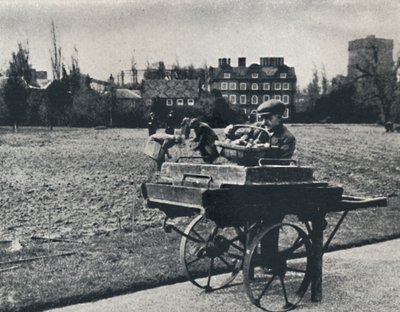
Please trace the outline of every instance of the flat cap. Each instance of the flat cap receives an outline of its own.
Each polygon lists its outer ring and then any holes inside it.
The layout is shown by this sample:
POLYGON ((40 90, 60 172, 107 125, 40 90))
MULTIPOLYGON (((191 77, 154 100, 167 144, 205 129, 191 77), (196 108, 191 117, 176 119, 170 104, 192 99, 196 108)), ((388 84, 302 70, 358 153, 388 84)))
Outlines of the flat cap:
POLYGON ((272 99, 264 102, 258 106, 257 111, 257 113, 261 115, 274 114, 283 114, 286 108, 286 106, 282 101, 274 99, 272 99))

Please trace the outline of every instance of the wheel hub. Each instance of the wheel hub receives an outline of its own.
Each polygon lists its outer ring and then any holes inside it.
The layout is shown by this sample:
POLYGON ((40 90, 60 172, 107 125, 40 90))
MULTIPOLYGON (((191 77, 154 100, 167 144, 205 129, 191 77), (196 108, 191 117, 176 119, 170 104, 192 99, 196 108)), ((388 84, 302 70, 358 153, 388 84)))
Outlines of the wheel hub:
POLYGON ((197 255, 201 255, 201 257, 208 256, 206 257, 214 258, 222 255, 229 250, 229 242, 227 239, 220 235, 216 235, 213 239, 209 240, 206 244, 201 250, 201 252, 197 255))
POLYGON ((287 263, 286 259, 282 256, 280 256, 276 255, 275 257, 268 259, 267 263, 268 263, 266 267, 264 269, 270 274, 284 277, 287 271, 287 263))

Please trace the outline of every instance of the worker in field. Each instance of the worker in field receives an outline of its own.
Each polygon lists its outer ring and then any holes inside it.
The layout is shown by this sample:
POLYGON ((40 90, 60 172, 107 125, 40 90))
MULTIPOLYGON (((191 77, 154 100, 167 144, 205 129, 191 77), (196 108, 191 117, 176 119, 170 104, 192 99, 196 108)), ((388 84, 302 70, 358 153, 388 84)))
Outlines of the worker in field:
POLYGON ((156 117, 154 112, 150 112, 149 116, 148 117, 148 130, 149 136, 153 135, 157 130, 157 126, 158 128, 156 117))
POLYGON ((189 127, 195 131, 195 137, 190 141, 198 143, 193 148, 194 151, 199 151, 203 159, 207 163, 212 163, 220 156, 215 145, 215 141, 218 140, 218 137, 211 127, 207 123, 201 122, 198 119, 194 118, 190 122, 189 127))
POLYGON ((279 150, 277 157, 280 158, 291 158, 295 150, 296 140, 292 133, 283 125, 283 115, 287 106, 279 100, 272 99, 262 103, 257 109, 257 114, 259 117, 259 122, 255 124, 266 129, 269 135, 269 139, 265 136, 263 139, 263 134, 260 130, 260 134, 254 133, 258 137, 254 140, 263 141, 269 140, 271 145, 272 146, 277 146, 279 150))
POLYGON ((146 154, 156 161, 157 165, 157 170, 161 170, 161 166, 165 161, 165 157, 171 158, 169 151, 170 148, 177 144, 183 144, 184 140, 184 136, 178 135, 174 135, 163 133, 155 133, 149 137, 148 141, 147 141, 144 153, 146 154))
POLYGON ((182 120, 180 127, 181 127, 181 135, 182 135, 186 138, 184 139, 188 139, 190 134, 191 129, 190 128, 190 123, 191 119, 188 117, 184 117, 182 120))

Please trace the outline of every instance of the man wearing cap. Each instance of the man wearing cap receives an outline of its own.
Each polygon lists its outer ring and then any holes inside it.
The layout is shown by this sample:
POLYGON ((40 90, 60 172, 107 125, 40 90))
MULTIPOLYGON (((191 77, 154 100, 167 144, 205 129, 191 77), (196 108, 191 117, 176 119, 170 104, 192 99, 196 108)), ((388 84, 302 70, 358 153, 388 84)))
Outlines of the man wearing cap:
MULTIPOLYGON (((283 125, 283 121, 282 117, 286 108, 285 104, 283 102, 274 99, 262 103, 257 109, 257 113, 261 118, 261 122, 258 123, 258 125, 266 129, 270 136, 269 141, 270 139, 271 146, 275 146, 279 147, 278 158, 292 158, 295 148, 296 140, 292 133, 283 125)), ((259 140, 263 140, 261 132, 258 138, 259 140)))
MULTIPOLYGON (((292 158, 295 148, 296 140, 292 133, 284 126, 282 117, 286 108, 285 104, 278 100, 273 99, 262 103, 257 109, 257 113, 261 120, 257 124, 257 125, 266 129, 270 138, 266 138, 265 132, 260 131, 257 140, 263 143, 266 143, 268 139, 271 145, 279 147, 278 158, 292 158)), ((278 252, 278 245, 279 229, 272 231, 269 236, 263 238, 261 242, 261 253, 269 259, 273 258, 278 252)), ((263 221, 267 224, 271 225, 282 222, 284 215, 278 215, 263 221)))
POLYGON ((198 119, 194 118, 190 121, 189 127, 195 131, 195 137, 191 141, 198 142, 193 149, 195 151, 199 151, 203 159, 207 163, 212 163, 218 158, 219 154, 215 145, 215 141, 218 140, 218 137, 211 127, 207 123, 201 122, 198 119))

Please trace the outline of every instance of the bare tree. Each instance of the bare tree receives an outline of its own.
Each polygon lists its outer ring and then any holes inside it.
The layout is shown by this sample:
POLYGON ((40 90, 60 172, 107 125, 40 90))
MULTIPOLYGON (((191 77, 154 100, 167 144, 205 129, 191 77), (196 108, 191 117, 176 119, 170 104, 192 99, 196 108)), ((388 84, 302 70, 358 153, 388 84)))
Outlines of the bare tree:
POLYGON ((396 92, 399 88, 399 84, 397 82, 397 75, 400 65, 400 57, 390 66, 383 66, 380 62, 380 54, 382 53, 378 45, 371 44, 369 47, 368 54, 363 55, 363 61, 355 65, 355 68, 359 71, 359 75, 356 76, 353 81, 358 87, 360 96, 359 100, 363 102, 372 102, 377 104, 382 115, 383 123, 389 122, 392 118, 392 108, 394 101, 395 103, 396 92))
POLYGON ((62 58, 61 47, 58 47, 57 44, 56 33, 54 21, 52 19, 51 23, 51 27, 52 45, 53 45, 51 50, 50 48, 51 62, 52 66, 53 78, 55 80, 59 80, 61 79, 62 71, 62 58))

